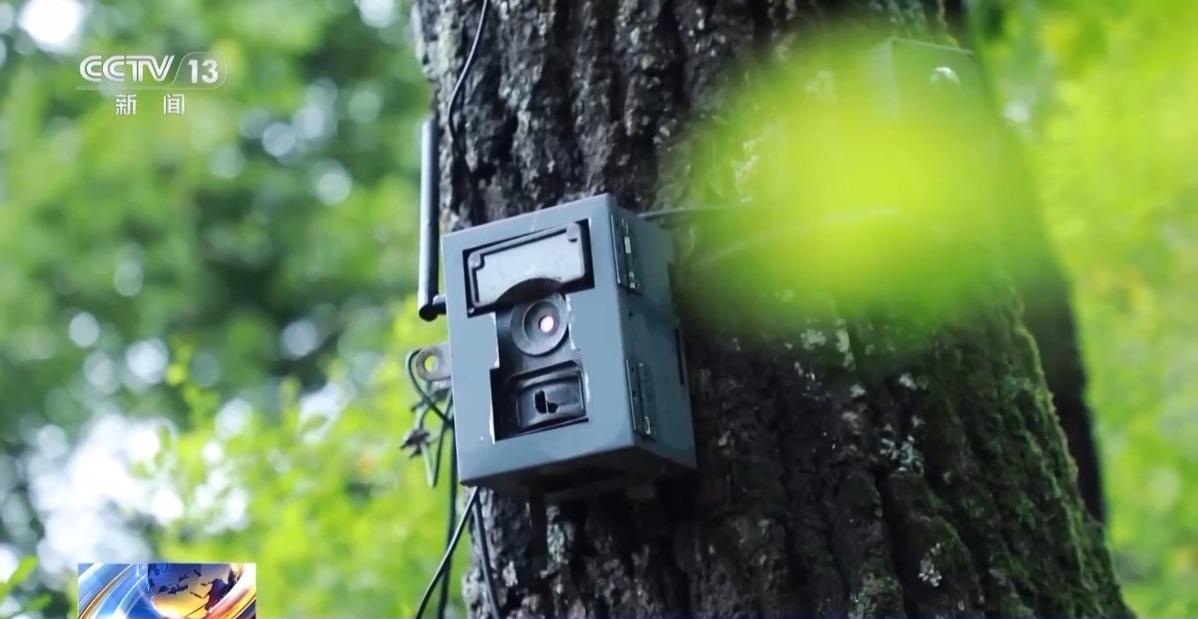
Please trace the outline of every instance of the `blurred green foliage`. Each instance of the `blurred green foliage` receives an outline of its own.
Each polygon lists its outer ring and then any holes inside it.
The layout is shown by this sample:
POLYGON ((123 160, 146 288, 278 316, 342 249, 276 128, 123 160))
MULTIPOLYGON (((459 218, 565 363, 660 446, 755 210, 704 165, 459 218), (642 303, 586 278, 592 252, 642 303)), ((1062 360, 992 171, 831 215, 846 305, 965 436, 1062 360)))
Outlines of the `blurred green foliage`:
MULTIPOLYGON (((288 395, 279 420, 253 415, 235 431, 214 435, 218 402, 204 390, 180 381, 189 398, 193 425, 201 430, 165 437, 164 448, 143 470, 153 480, 184 490, 185 516, 158 532, 161 556, 178 559, 256 561, 262 617, 349 616, 410 617, 438 560, 445 533, 446 482, 430 490, 422 463, 397 448, 399 440, 411 422, 410 404, 415 402, 400 353, 381 364, 369 393, 343 393, 347 407, 331 415, 305 406, 288 395), (244 517, 226 527, 230 501, 245 504, 244 517)), ((439 334, 414 321, 400 319, 383 338, 388 350, 405 351, 427 343, 439 334)), ((333 381, 344 385, 345 364, 333 363, 329 371, 333 381)), ((407 303, 400 308, 406 315, 415 315, 415 305, 407 303)), ((425 426, 436 434, 436 423, 425 426)))
MULTIPOLYGON (((410 42, 409 7, 390 2, 137 2, 86 3, 87 20, 75 46, 45 50, 72 25, 70 0, 11 2, 0 1, 0 159, 0 416, 0 493, 7 503, 0 524, 0 551, 32 552, 47 532, 32 455, 43 450, 45 424, 60 426, 72 444, 83 440, 95 421, 110 413, 165 421, 158 467, 139 465, 152 483, 178 487, 186 517, 171 519, 154 506, 117 505, 121 518, 149 536, 158 555, 181 560, 237 556, 259 563, 265 616, 397 616, 411 604, 432 568, 442 525, 428 515, 444 503, 425 489, 418 468, 401 461, 397 444, 411 418, 405 382, 381 380, 403 349, 438 336, 393 326, 413 283, 418 119, 425 113, 427 89, 410 42), (230 64, 229 80, 217 91, 187 93, 184 116, 163 115, 159 93, 140 92, 136 116, 117 116, 111 95, 79 90, 78 61, 87 54, 182 54, 212 49, 230 64), (229 501, 240 489, 248 498, 246 527, 204 526, 206 504, 229 501), (338 421, 318 438, 300 439, 300 412, 311 408, 338 421), (252 411, 250 424, 238 434, 214 435, 218 411, 252 411), (201 446, 218 443, 225 456, 208 466, 201 446)), ((45 611, 46 616, 68 616, 74 573, 44 564, 21 590, 43 585, 63 590, 45 611)), ((59 453, 53 463, 65 467, 72 456, 59 453)))
MULTIPOLYGON (((12 573, 0 582, 0 600, 7 598, 18 586, 24 584, 36 568, 37 560, 31 556, 27 556, 20 559, 12 573)), ((48 604, 48 598, 44 593, 24 601, 23 610, 38 610, 48 604)), ((17 612, 11 613, 0 613, 0 617, 11 619, 16 616, 17 612)))
MULTIPOLYGON (((0 545, 31 554, 44 534, 28 454, 45 447, 39 428, 55 423, 76 443, 102 412, 165 420, 156 457, 129 463, 150 487, 173 489, 183 498, 182 517, 156 519, 151 508, 121 512, 166 559, 257 561, 262 616, 406 616, 423 588, 443 541, 444 489, 427 490, 421 465, 397 450, 414 399, 400 368, 404 350, 443 335, 417 322, 406 299, 412 284, 416 182, 416 126, 428 98, 409 40, 408 6, 385 0, 343 0, 150 3, 114 0, 91 5, 82 43, 70 52, 44 53, 16 23, 25 3, 0 3, 0 340, 0 493, 6 497, 0 545), (231 63, 230 79, 219 91, 189 94, 184 117, 163 116, 153 95, 142 98, 137 117, 116 116, 111 97, 77 90, 77 62, 85 53, 182 53, 211 48, 231 63)), ((1198 66, 1185 35, 1197 26, 1193 9, 1180 2, 1045 0, 983 15, 986 57, 1005 99, 1007 116, 1024 128, 1054 233, 1073 278, 1107 472, 1115 553, 1133 607, 1149 617, 1197 614, 1198 498, 1185 490, 1198 480, 1197 356, 1198 300, 1192 293, 1198 257, 1196 90, 1186 79, 1198 66)), ((46 599, 45 616, 69 616, 74 575, 41 568, 14 591, 28 609, 35 591, 65 590, 46 599)))
MULTIPOLYGON (((715 248, 734 248, 714 261, 701 256, 705 291, 740 300, 734 307, 714 303, 703 309, 716 316, 730 309, 737 321, 750 320, 765 325, 831 312, 829 318, 868 313, 881 305, 904 325, 904 350, 915 350, 945 321, 966 320, 970 310, 990 302, 983 273, 994 264, 994 253, 986 251, 986 241, 997 232, 992 208, 961 208, 962 204, 986 205, 1002 200, 995 154, 994 119, 976 112, 986 109, 986 94, 976 73, 957 78, 958 87, 901 88, 897 94, 881 92, 877 85, 884 76, 900 83, 928 80, 928 75, 911 75, 906 66, 934 50, 963 72, 968 56, 947 48, 886 42, 888 32, 828 28, 820 41, 798 43, 782 63, 753 67, 753 82, 732 92, 720 115, 699 128, 695 159, 682 162, 693 204, 725 204, 735 199, 764 214, 753 217, 725 217, 705 228, 705 241, 715 248), (764 296, 750 302, 747 289, 779 289, 786 302, 764 296), (882 107, 902 109, 902 115, 878 114, 882 107), (947 171, 945 153, 953 154, 947 171)), ((1035 222, 1004 221, 1004 233, 1023 234, 1035 222)))
POLYGON ((1128 601, 1143 616, 1195 616, 1198 607, 1198 494, 1186 490, 1198 484, 1198 351, 1198 297, 1194 294, 1198 273, 1198 86, 1190 77, 1198 73, 1198 49, 1192 35, 1198 24, 1198 5, 1168 0, 1106 0, 1102 2, 1048 1, 1038 11, 1013 14, 1006 34, 989 51, 1008 98, 1019 102, 1009 110, 1016 119, 1035 106, 1046 110, 1027 142, 1052 234, 1072 278, 1090 384, 1089 400, 1096 409, 1111 516, 1109 535, 1128 601))

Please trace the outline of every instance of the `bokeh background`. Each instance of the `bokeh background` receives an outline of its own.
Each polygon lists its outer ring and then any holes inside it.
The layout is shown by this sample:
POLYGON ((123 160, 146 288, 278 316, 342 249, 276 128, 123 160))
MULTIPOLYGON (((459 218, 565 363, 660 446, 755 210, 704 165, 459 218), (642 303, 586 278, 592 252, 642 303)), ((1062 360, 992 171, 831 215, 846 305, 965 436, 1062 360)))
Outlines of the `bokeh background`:
MULTIPOLYGON (((396 0, 108 0, 0 0, 0 583, 0 618, 64 617, 73 614, 76 561, 257 561, 262 617, 409 617, 441 552, 445 492, 427 489, 423 467, 397 449, 415 401, 402 370, 405 351, 444 335, 413 317, 418 124, 429 100, 410 34, 410 5, 396 0), (91 53, 184 53, 212 49, 231 64, 230 78, 218 91, 189 94, 184 116, 163 116, 157 98, 143 97, 136 117, 117 116, 111 97, 79 90, 78 60, 91 53)), ((1043 0, 1009 2, 1001 14, 976 1, 974 27, 1007 119, 1024 136, 1055 241, 1072 279, 1104 461, 1111 516, 1110 539, 1130 603, 1144 616, 1198 616, 1198 341, 1198 43, 1198 10, 1179 0, 1043 0)))

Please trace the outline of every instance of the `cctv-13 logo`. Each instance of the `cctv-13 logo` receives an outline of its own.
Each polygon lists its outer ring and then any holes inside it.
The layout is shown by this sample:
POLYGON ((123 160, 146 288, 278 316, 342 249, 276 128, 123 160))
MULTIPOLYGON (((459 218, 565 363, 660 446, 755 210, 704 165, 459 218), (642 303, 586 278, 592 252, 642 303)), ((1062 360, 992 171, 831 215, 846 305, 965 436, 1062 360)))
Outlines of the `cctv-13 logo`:
POLYGON ((209 52, 190 52, 180 58, 174 55, 157 56, 148 54, 116 55, 107 56, 95 54, 84 57, 79 66, 79 73, 87 83, 77 87, 83 90, 97 90, 106 86, 129 90, 180 89, 215 89, 222 85, 228 76, 228 65, 218 56, 209 52))

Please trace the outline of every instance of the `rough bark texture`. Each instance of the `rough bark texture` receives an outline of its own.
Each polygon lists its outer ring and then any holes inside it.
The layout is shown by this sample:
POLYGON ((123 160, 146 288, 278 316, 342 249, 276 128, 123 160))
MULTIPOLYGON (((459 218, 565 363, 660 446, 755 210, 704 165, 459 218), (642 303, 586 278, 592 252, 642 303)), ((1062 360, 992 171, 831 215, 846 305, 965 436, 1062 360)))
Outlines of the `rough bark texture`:
MULTIPOLYGON (((734 323, 719 331, 690 329, 686 334, 701 471, 697 478, 664 485, 658 499, 639 502, 608 496, 551 510, 549 566, 537 571, 527 559, 530 531, 524 503, 484 494, 493 562, 504 617, 761 616, 1127 616, 1098 525, 1086 516, 1070 459, 1050 401, 1035 342, 1024 327, 1017 297, 995 276, 996 302, 985 311, 941 330, 936 342, 915 359, 896 356, 896 325, 884 319, 813 323, 800 317, 767 336, 766 346, 748 346, 734 323)), ((791 27, 813 27, 849 11, 917 35, 941 28, 944 11, 935 1, 727 0, 510 0, 493 2, 479 56, 463 87, 463 105, 453 118, 458 144, 441 148, 446 227, 487 221, 605 191, 635 209, 648 208, 662 198, 663 170, 686 115, 710 113, 727 63, 791 27)), ((417 3, 418 33, 443 132, 450 93, 470 45, 480 1, 423 0, 417 3)), ((473 616, 486 613, 476 556, 465 591, 473 616)))

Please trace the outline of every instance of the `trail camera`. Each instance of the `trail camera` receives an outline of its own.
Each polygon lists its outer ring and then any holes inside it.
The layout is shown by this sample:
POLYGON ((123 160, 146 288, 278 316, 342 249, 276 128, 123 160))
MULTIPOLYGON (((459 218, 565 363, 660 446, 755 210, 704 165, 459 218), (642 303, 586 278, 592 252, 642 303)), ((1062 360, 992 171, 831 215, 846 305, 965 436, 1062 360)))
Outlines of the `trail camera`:
MULTIPOLYGON (((449 233, 441 240, 445 296, 434 293, 436 254, 422 258, 421 313, 428 320, 442 312, 448 317, 449 345, 429 349, 443 364, 439 375, 451 382, 458 470, 461 484, 555 500, 641 483, 695 467, 695 448, 682 347, 670 290, 672 239, 666 231, 619 207, 610 195, 602 195, 449 233)), ((425 254, 436 241, 432 212, 421 218, 425 254)), ((431 189, 425 195, 426 211, 433 211, 431 189)), ((433 137, 426 128, 426 150, 433 137)))
POLYGON ((665 231, 616 206, 613 197, 602 195, 448 234, 443 245, 458 467, 461 483, 514 492, 539 491, 548 499, 650 479, 695 466, 692 423, 680 339, 671 300, 669 270, 673 241, 665 231))

